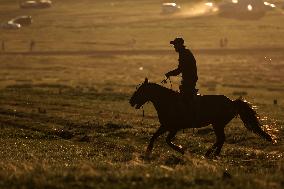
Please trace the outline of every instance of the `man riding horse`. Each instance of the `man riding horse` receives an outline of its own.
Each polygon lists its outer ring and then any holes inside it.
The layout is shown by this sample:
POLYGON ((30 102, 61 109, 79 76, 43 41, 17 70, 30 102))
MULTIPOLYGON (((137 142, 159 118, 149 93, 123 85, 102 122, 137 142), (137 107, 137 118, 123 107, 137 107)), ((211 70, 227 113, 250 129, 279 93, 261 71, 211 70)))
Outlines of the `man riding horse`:
POLYGON ((182 74, 182 79, 180 87, 180 92, 183 98, 186 102, 191 101, 191 100, 196 94, 198 90, 194 87, 196 87, 196 83, 198 79, 197 72, 196 61, 191 51, 190 50, 185 48, 184 44, 184 40, 181 38, 176 38, 172 41, 170 41, 170 44, 174 45, 175 51, 179 53, 179 64, 177 68, 165 74, 165 75, 168 79, 171 76, 176 76, 180 74, 182 74))
POLYGON ((179 130, 189 128, 199 128, 207 126, 211 124, 216 136, 216 142, 207 151, 205 155, 206 157, 210 157, 211 155, 218 156, 225 141, 225 137, 224 128, 233 118, 239 115, 245 126, 248 130, 252 131, 268 141, 274 142, 273 138, 261 128, 261 124, 255 111, 247 101, 240 99, 232 100, 223 95, 204 95, 196 98, 197 90, 195 87, 198 79, 197 74, 196 61, 191 51, 185 48, 183 38, 177 38, 170 42, 179 54, 179 67, 165 74, 167 79, 171 76, 176 76, 182 73, 182 79, 180 87, 180 94, 172 90, 157 84, 149 82, 147 78, 145 80, 136 90, 133 94, 129 102, 131 106, 138 109, 144 105, 148 101, 152 102, 156 110, 160 124, 160 126, 151 138, 146 152, 146 156, 150 155, 154 145, 154 141, 161 135, 168 132, 168 135, 166 141, 169 146, 180 153, 184 154, 185 150, 182 146, 174 144, 173 140, 179 130))
POLYGON ((169 42, 174 46, 175 50, 175 51, 179 53, 179 60, 178 58, 179 63, 177 68, 165 74, 165 75, 167 79, 171 76, 176 76, 180 74, 182 74, 182 76, 181 85, 179 86, 181 97, 187 111, 190 111, 191 118, 193 118, 192 122, 195 122, 196 117, 196 113, 194 110, 195 104, 193 100, 197 93, 198 89, 194 88, 196 87, 196 83, 198 79, 197 72, 196 61, 191 51, 184 46, 184 42, 183 38, 175 38, 174 40, 169 42), (192 107, 191 108, 188 109, 188 107, 192 107))

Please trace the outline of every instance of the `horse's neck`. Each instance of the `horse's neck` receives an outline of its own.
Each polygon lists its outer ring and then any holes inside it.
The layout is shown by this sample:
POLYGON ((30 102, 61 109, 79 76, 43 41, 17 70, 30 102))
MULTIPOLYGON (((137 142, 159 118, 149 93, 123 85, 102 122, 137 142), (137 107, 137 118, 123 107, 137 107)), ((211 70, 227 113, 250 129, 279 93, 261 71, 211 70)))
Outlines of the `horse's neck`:
POLYGON ((174 96, 174 92, 157 84, 151 84, 153 85, 149 86, 151 91, 149 94, 149 99, 153 104, 157 111, 169 109, 166 107, 169 106, 169 105, 173 99, 169 99, 174 96))

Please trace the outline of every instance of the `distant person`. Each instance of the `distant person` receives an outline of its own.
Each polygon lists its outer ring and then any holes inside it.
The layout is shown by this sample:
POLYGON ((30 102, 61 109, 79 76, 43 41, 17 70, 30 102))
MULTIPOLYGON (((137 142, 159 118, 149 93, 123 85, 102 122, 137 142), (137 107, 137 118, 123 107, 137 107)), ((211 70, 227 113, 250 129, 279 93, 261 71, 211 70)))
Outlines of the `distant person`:
POLYGON ((182 79, 181 84, 179 88, 182 96, 184 100, 188 102, 189 101, 197 94, 196 83, 198 79, 196 61, 191 51, 184 46, 184 42, 183 38, 175 38, 174 40, 169 42, 174 46, 176 52, 178 52, 179 56, 179 60, 178 58, 179 63, 177 68, 165 74, 166 78, 168 78, 171 76, 176 76, 180 74, 182 74, 182 79))
POLYGON ((131 42, 130 40, 130 45, 132 49, 133 49, 136 43, 136 39, 132 38, 131 42))
POLYGON ((224 41, 224 47, 227 47, 228 45, 228 40, 225 36, 224 41))
POLYGON ((222 37, 219 42, 220 48, 223 48, 224 46, 224 42, 222 37))
POLYGON ((2 41, 2 51, 5 52, 5 41, 2 41))
POLYGON ((31 40, 30 45, 30 51, 32 52, 34 49, 35 45, 35 41, 33 40, 31 40))

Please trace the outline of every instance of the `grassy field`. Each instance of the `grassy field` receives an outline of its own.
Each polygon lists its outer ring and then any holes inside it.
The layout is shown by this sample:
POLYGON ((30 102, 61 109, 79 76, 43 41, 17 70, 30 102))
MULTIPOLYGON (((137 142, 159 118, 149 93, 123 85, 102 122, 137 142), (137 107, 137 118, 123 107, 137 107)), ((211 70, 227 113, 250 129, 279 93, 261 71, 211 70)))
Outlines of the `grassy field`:
MULTIPOLYGON (((284 88, 284 45, 284 16, 280 11, 270 12, 259 20, 247 21, 233 20, 212 16, 208 17, 168 16, 160 15, 160 1, 132 1, 84 0, 80 1, 66 0, 54 1, 53 8, 42 10, 19 10, 16 0, 1 0, 0 5, 0 23, 19 15, 33 15, 34 23, 17 31, 0 29, 0 39, 5 41, 6 49, 0 55, 0 188, 222 188, 273 188, 284 188, 283 138, 284 88), (166 145, 164 135, 155 144, 152 158, 145 160, 143 156, 150 138, 159 125, 155 111, 151 104, 144 106, 146 116, 142 117, 142 111, 133 109, 128 102, 137 85, 147 77, 153 82, 160 82, 163 78, 164 73, 176 66, 177 56, 168 43, 178 35, 184 36, 186 43, 195 53, 198 64, 199 81, 198 86, 201 94, 223 94, 233 99, 242 96, 255 105, 266 129, 277 137, 277 144, 270 144, 246 129, 238 117, 227 125, 225 132, 227 138, 220 157, 212 159, 203 158, 205 153, 215 140, 215 136, 210 127, 184 130, 179 133, 174 141, 187 149, 185 155, 180 155, 166 145), (219 40, 223 36, 230 40, 226 50, 219 48, 219 40), (29 51, 29 43, 32 39, 36 42, 34 52, 21 54, 29 51), (91 52, 73 55, 69 53, 55 54, 59 51, 64 52, 91 52), (111 53, 110 50, 122 50, 126 53, 111 53), (49 55, 40 55, 39 52, 56 52, 49 55), (249 49, 246 52, 233 49, 249 49), (95 51, 106 51, 96 55, 95 51), (157 53, 146 53, 152 50, 157 53)), ((180 78, 173 78, 173 89, 177 91, 180 78)), ((179 1, 187 7, 192 6, 185 1, 179 1)))

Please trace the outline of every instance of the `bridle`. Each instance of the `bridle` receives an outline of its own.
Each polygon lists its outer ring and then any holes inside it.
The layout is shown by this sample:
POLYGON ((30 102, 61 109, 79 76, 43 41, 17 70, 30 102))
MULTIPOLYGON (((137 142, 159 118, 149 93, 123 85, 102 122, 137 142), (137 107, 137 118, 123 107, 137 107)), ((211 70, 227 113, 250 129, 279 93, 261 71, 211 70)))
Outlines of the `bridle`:
MULTIPOLYGON (((170 86, 172 90, 172 82, 170 78, 171 77, 167 77, 167 78, 161 81, 162 86, 163 85, 168 83, 167 80, 169 80, 170 86)), ((143 122, 145 115, 145 113, 143 105, 141 106, 142 110, 142 118, 141 122, 143 122)), ((136 86, 136 90, 137 89, 143 84, 139 84, 136 86)))

